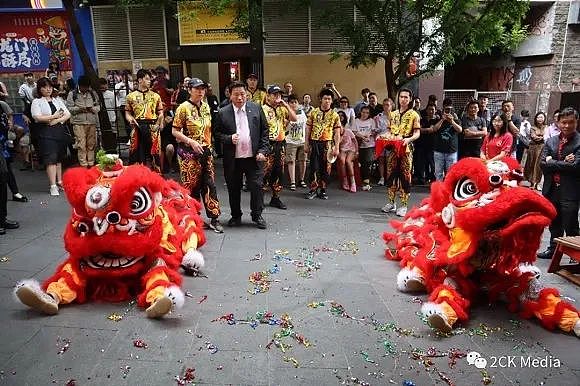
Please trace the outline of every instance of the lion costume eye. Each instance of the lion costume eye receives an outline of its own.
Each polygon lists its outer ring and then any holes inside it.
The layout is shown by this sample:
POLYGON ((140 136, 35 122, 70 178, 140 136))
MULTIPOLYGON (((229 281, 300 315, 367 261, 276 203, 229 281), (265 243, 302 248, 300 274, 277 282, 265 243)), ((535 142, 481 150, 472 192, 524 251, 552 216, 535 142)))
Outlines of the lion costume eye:
POLYGON ((150 195, 146 189, 142 187, 134 194, 131 204, 131 214, 136 215, 140 215, 146 212, 151 208, 152 204, 152 200, 150 195))
POLYGON ((90 229, 89 225, 85 222, 81 222, 83 221, 77 223, 76 228, 79 233, 84 234, 88 233, 90 230, 90 229))
POLYGON ((457 183, 454 190, 453 197, 455 200, 462 201, 473 197, 479 193, 477 186, 474 181, 466 177, 465 177, 460 180, 457 183))
POLYGON ((93 187, 89 189, 86 195, 85 203, 87 207, 91 209, 96 210, 100 209, 106 206, 109 201, 110 197, 110 188, 105 186, 98 185, 93 187))

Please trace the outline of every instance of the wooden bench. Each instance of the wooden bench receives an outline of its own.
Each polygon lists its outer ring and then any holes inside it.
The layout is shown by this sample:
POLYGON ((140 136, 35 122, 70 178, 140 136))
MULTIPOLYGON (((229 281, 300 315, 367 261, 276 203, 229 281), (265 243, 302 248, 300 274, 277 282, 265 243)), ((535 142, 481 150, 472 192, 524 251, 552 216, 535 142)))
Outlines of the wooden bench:
POLYGON ((556 249, 554 252, 548 271, 550 273, 555 273, 569 280, 579 286, 580 286, 580 236, 574 236, 572 237, 562 237, 554 239, 557 245, 556 249), (561 262, 563 255, 569 256, 574 262, 566 265, 562 265, 561 262))

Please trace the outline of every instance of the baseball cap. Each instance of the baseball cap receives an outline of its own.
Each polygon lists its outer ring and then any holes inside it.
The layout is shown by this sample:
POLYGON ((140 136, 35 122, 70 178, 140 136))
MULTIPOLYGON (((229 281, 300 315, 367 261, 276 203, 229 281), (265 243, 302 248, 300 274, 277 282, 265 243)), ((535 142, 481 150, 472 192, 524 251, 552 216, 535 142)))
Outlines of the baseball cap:
POLYGON ((267 91, 269 95, 270 94, 279 93, 283 93, 283 90, 277 85, 272 85, 270 86, 269 86, 267 91))
POLYGON ((250 73, 246 78, 246 79, 253 78, 258 79, 260 78, 256 75, 258 74, 252 73, 250 73))
POLYGON ((191 78, 188 83, 187 86, 187 87, 191 88, 195 88, 200 87, 200 86, 207 87, 207 84, 202 80, 198 78, 191 78))

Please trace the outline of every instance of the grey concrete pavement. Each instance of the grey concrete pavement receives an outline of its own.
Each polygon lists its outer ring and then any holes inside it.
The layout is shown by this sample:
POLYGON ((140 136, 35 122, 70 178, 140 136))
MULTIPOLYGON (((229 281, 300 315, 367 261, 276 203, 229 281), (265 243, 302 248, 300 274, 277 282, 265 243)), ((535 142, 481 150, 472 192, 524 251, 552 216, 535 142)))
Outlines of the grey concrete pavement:
MULTIPOLYGON (((302 199, 303 190, 282 192, 288 211, 268 208, 263 212, 269 228, 262 232, 251 225, 249 217, 249 193, 242 194, 245 225, 219 234, 208 232, 208 242, 201 249, 206 259, 205 278, 185 277, 183 287, 189 293, 184 307, 161 320, 149 320, 134 303, 69 305, 62 308, 57 316, 42 316, 13 301, 11 290, 18 279, 32 277, 41 281, 50 275, 66 255, 61 236, 70 211, 64 196, 50 198, 44 172, 21 172, 16 174, 23 193, 30 197, 30 203, 9 202, 9 217, 20 221, 21 228, 0 237, 0 385, 176 385, 185 381, 187 368, 195 369, 195 384, 287 385, 398 384, 409 381, 416 385, 446 384, 477 385, 490 381, 495 385, 527 384, 577 385, 580 378, 579 338, 543 329, 536 321, 520 320, 501 305, 474 305, 470 321, 450 337, 442 337, 430 330, 417 314, 425 297, 398 293, 395 283, 398 265, 385 259, 381 233, 388 229, 388 217, 378 210, 384 203, 384 188, 352 194, 337 190, 334 182, 328 201, 302 199), (475 350, 488 359, 488 369, 483 373, 460 357, 453 366, 453 350, 464 353, 475 350), (253 287, 247 278, 252 272, 270 271, 271 285, 268 292, 251 294, 253 287), (491 361, 502 356, 516 356, 515 367, 490 369, 491 361), (546 358, 552 367, 527 367, 527 358, 546 358), (291 319, 293 333, 279 324, 286 313, 291 319), (262 318, 273 324, 252 322, 266 311, 273 313, 262 318), (229 313, 239 322, 229 325, 226 319, 229 313), (135 340, 142 340, 148 347, 135 347, 135 340), (113 314, 123 317, 118 322, 107 318, 113 314)), ((543 280, 556 286, 578 306, 580 290, 554 274, 544 274, 543 280)), ((218 164, 218 191, 223 210, 222 223, 228 223, 229 210, 221 168, 218 164)), ((411 200, 416 203, 426 195, 426 190, 417 189, 411 200)), ((545 273, 547 262, 540 260, 539 265, 545 273)))

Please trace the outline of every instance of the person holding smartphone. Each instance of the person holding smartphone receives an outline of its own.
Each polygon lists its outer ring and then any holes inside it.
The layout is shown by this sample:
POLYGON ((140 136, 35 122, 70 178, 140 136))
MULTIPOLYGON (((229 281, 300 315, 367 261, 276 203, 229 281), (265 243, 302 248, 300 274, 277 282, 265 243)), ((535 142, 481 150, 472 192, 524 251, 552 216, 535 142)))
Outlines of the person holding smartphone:
POLYGON ((443 112, 439 121, 433 126, 434 138, 434 142, 433 147, 434 151, 435 173, 436 180, 442 181, 452 165, 457 162, 458 148, 458 134, 462 133, 463 129, 457 115, 454 111, 452 99, 446 97, 443 102, 443 112))
POLYGON ((31 114, 37 125, 39 141, 40 153, 43 163, 47 165, 46 170, 50 184, 50 196, 59 196, 59 186, 62 187, 62 169, 61 162, 66 157, 67 132, 64 123, 70 119, 71 115, 61 98, 53 97, 53 86, 51 82, 48 78, 44 77, 39 79, 37 83, 37 98, 32 101, 31 108, 31 114))

